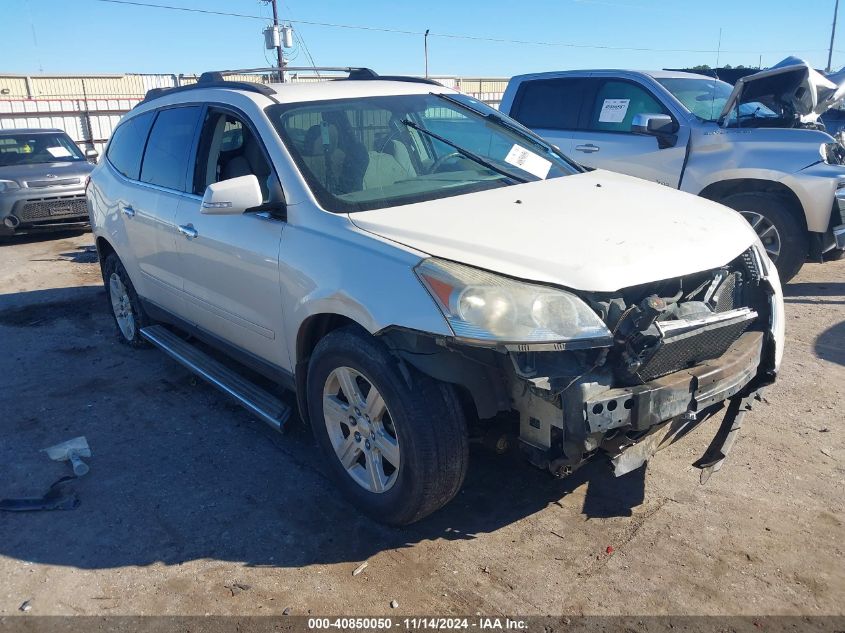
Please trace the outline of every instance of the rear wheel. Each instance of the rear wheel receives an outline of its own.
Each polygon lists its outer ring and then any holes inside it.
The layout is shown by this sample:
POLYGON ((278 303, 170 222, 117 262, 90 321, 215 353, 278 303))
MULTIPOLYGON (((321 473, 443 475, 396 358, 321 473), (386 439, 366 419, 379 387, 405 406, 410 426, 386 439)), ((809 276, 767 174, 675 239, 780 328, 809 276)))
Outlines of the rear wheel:
POLYGON ((117 329, 118 337, 122 342, 133 347, 143 347, 147 345, 146 341, 140 336, 140 330, 151 323, 144 311, 138 296, 121 261, 116 254, 112 253, 106 257, 103 266, 103 274, 106 291, 117 329))
POLYGON ((395 525, 412 523, 439 509, 455 496, 464 480, 468 461, 468 441, 464 416, 452 387, 409 368, 400 369, 398 362, 381 343, 360 328, 352 326, 336 330, 322 339, 315 349, 309 364, 307 387, 309 414, 315 437, 329 463, 329 467, 337 483, 356 506, 378 521, 395 525))
POLYGON ((776 265, 782 283, 786 283, 798 273, 806 259, 808 250, 808 239, 807 232, 792 212, 788 204, 779 196, 763 192, 736 194, 725 198, 722 203, 736 210, 748 221, 759 237, 768 255, 776 265))

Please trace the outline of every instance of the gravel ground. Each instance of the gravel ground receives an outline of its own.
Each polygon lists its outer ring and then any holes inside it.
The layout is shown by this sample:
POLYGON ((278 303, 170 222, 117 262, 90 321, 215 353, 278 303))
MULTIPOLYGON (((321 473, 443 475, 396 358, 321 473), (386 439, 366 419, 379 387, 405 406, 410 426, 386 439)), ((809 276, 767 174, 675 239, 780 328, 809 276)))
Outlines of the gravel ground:
POLYGON ((845 261, 807 266, 787 288, 788 346, 781 378, 751 413, 726 466, 703 487, 691 463, 704 451, 719 423, 713 420, 658 455, 646 470, 615 480, 604 463, 595 462, 560 482, 515 459, 474 450, 467 484, 451 505, 418 525, 397 531, 366 520, 334 492, 308 433, 298 421, 278 435, 154 349, 135 351, 117 343, 89 234, 14 241, 0 247, 0 497, 39 496, 70 467, 50 461, 38 449, 83 434, 93 449, 90 474, 73 485, 81 504, 73 511, 0 514, 0 616, 16 614, 25 600, 32 614, 283 614, 452 614, 806 614, 845 614, 845 495, 845 437, 841 411, 845 382, 845 261), (370 563, 358 576, 351 574, 364 560, 370 563))

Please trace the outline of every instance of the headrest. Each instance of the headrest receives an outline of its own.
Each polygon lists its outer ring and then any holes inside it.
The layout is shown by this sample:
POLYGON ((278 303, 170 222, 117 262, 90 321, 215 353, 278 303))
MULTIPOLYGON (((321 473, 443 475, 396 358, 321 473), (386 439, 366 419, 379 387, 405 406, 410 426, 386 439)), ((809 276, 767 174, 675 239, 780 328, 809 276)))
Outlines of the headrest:
POLYGON ((328 147, 329 151, 334 151, 338 145, 338 130, 336 125, 323 123, 311 126, 305 135, 304 154, 309 155, 320 155, 324 153, 325 149, 325 141, 328 140, 328 147))

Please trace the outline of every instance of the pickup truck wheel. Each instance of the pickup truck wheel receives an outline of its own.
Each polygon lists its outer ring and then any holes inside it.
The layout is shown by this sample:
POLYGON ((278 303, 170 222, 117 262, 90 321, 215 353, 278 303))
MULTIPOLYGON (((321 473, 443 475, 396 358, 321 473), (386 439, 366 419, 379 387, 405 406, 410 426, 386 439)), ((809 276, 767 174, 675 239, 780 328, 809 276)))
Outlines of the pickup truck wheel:
POLYGON ((145 347, 148 343, 140 336, 140 329, 147 326, 150 322, 143 310, 136 292, 122 263, 116 254, 112 253, 106 259, 103 265, 103 273, 106 291, 115 321, 118 337, 120 341, 133 347, 145 347))
POLYGON ((721 202, 739 212, 751 224, 777 269, 782 283, 786 283, 798 273, 806 259, 808 248, 808 234, 791 212, 786 202, 776 195, 764 193, 745 193, 728 196, 721 202))
POLYGON ((380 342, 358 327, 352 326, 332 331, 317 344, 309 364, 307 386, 308 405, 312 429, 336 481, 354 504, 376 520, 393 525, 405 525, 415 522, 443 506, 455 496, 463 483, 468 463, 468 440, 464 415, 453 389, 409 367, 400 368, 399 363, 380 342))

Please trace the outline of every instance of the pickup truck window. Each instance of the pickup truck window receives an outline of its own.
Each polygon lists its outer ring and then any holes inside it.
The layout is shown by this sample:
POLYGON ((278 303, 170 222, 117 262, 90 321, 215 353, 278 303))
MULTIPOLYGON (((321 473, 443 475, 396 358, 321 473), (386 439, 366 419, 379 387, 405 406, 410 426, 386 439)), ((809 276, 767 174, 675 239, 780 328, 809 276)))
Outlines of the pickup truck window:
POLYGON ((719 80, 703 78, 664 78, 657 81, 683 104, 685 108, 698 118, 704 121, 716 121, 732 91, 732 86, 719 80))
POLYGON ((523 82, 519 88, 510 115, 528 128, 536 129, 571 130, 578 129, 579 116, 584 98, 586 80, 581 78, 558 78, 560 79, 532 80, 523 82))
MULTIPOLYGON (((733 90, 731 85, 718 80, 703 78, 665 78, 657 80, 682 103, 684 107, 699 119, 706 122, 716 122, 733 90)), ((750 120, 766 119, 771 120, 779 116, 768 106, 760 100, 739 103, 739 125, 743 125, 750 120)), ((728 117, 728 126, 737 126, 737 109, 735 108, 728 117)))
POLYGON ((631 133, 633 117, 638 114, 670 114, 665 106, 661 103, 644 88, 632 82, 613 80, 605 80, 599 88, 592 106, 588 123, 588 129, 592 131, 631 133))
POLYGON ((396 206, 577 173, 577 169, 544 141, 519 126, 502 121, 499 113, 468 102, 466 106, 459 102, 462 95, 413 94, 272 105, 265 110, 313 193, 324 209, 334 212, 350 212, 396 206))

